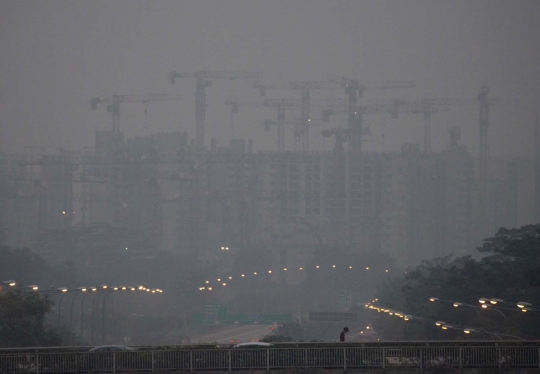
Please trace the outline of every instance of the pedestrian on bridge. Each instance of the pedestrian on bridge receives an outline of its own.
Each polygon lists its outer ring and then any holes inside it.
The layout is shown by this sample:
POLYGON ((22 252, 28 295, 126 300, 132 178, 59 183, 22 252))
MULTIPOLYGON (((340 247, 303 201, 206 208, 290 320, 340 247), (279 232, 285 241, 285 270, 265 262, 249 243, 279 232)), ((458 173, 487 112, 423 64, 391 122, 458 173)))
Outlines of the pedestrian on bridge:
POLYGON ((344 327, 341 333, 340 334, 340 342, 344 342, 345 340, 345 334, 350 331, 349 330, 348 327, 344 327))

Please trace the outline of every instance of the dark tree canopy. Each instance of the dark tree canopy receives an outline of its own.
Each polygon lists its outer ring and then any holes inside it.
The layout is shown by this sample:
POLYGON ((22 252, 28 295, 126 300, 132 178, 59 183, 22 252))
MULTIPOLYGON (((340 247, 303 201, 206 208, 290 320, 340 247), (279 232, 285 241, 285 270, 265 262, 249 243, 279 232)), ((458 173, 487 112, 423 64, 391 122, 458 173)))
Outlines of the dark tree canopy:
MULTIPOLYGON (((379 306, 426 318, 423 322, 413 321, 406 323, 400 319, 393 318, 385 313, 376 313, 374 323, 385 339, 466 339, 462 331, 443 331, 435 326, 435 321, 444 321, 450 324, 482 328, 488 331, 534 339, 540 338, 539 312, 522 313, 516 306, 517 301, 525 301, 540 306, 540 225, 530 225, 517 229, 500 229, 494 237, 485 239, 483 245, 478 250, 486 256, 477 261, 469 256, 455 258, 451 256, 425 261, 402 276, 388 281, 378 290, 379 306), (503 305, 510 310, 483 310, 478 302, 479 298, 499 298, 509 303, 503 305), (457 308, 452 306, 453 301, 469 305, 457 308), (430 302, 429 297, 435 297, 446 301, 430 302)), ((485 339, 490 336, 482 334, 470 338, 485 339)))
POLYGON ((2 292, 0 295, 0 347, 28 347, 51 346, 57 346, 61 345, 61 340, 57 334, 49 327, 45 325, 45 316, 50 312, 52 305, 52 301, 45 295, 28 292, 24 292, 20 290, 2 292))

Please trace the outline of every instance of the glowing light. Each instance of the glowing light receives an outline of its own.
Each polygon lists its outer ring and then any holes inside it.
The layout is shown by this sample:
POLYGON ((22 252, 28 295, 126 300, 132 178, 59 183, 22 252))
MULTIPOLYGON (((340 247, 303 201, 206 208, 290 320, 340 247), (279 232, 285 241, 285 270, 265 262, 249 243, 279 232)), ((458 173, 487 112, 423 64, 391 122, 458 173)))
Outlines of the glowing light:
POLYGON ((232 276, 229 276, 228 279, 231 280, 232 278, 232 276))
POLYGON ((388 273, 390 271, 387 269, 384 271, 388 273))
POLYGON ((226 283, 224 283, 221 285, 226 286, 226 283))
POLYGON ((283 268, 284 271, 287 271, 287 268, 283 268))
POLYGON ((272 272, 273 271, 269 270, 268 273, 271 274, 272 272))
POLYGON ((316 265, 316 267, 318 270, 320 266, 318 265, 316 265))
POLYGON ((302 266, 301 268, 300 266, 299 270, 303 270, 302 266))
POLYGON ((255 272, 252 274, 257 275, 257 272, 255 272))
POLYGON ((332 265, 333 268, 337 267, 335 266, 337 265, 332 265))
POLYGON ((369 270, 371 268, 367 267, 366 266, 366 270, 369 270))
POLYGON ((208 284, 209 282, 209 280, 206 280, 205 283, 208 284))
POLYGON ((245 277, 245 274, 241 274, 241 277, 245 277))

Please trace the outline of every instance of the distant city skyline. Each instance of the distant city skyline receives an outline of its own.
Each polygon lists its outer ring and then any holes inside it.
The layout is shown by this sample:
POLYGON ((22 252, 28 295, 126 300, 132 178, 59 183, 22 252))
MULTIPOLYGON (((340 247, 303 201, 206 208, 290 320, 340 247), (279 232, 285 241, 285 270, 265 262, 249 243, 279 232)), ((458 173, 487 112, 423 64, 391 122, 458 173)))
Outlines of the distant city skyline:
MULTIPOLYGON (((446 97, 473 100, 471 105, 451 108, 432 117, 432 141, 434 151, 441 151, 449 142, 448 127, 461 127, 461 142, 466 145, 474 157, 478 157, 478 106, 474 101, 482 83, 491 86, 491 97, 503 100, 519 100, 519 105, 493 106, 490 113, 489 154, 496 158, 534 158, 534 113, 539 111, 540 83, 540 52, 536 44, 540 37, 540 3, 534 0, 508 1, 305 1, 114 1, 6 1, 0 3, 0 39, 3 51, 0 58, 0 150, 28 150, 34 147, 77 149, 94 146, 95 130, 110 130, 111 118, 105 107, 90 111, 90 98, 120 94, 170 93, 183 95, 180 102, 129 104, 122 107, 121 130, 129 137, 165 132, 188 131, 190 138, 195 138, 194 79, 182 79, 174 85, 168 84, 167 75, 172 70, 190 74, 198 70, 241 70, 283 73, 283 78, 268 83, 298 80, 320 81, 336 75, 368 81, 413 80, 416 88, 389 91, 368 90, 363 99, 398 98, 412 101, 428 97, 446 97)), ((260 100, 250 81, 216 82, 208 90, 206 148, 210 148, 210 138, 216 138, 219 145, 228 145, 230 137, 252 139, 255 151, 276 149, 276 131, 264 132, 263 121, 277 116, 274 109, 243 108, 234 118, 232 131, 230 109, 224 104, 226 99, 260 100)), ((422 115, 402 115, 396 120, 387 115, 365 117, 365 124, 371 128, 372 135, 363 148, 368 151, 398 151, 403 143, 422 143, 422 115)), ((320 126, 311 130, 311 149, 331 149, 334 141, 320 137, 320 126)), ((344 98, 343 89, 312 91, 312 98, 330 97, 344 98)), ((297 91, 269 91, 269 97, 300 97, 297 91)), ((291 131, 286 136, 286 148, 293 149, 291 131)), ((343 120, 334 119, 330 126, 343 125, 343 120)), ((313 117, 321 116, 316 108, 312 108, 313 117)), ((300 116, 290 111, 289 119, 300 116)))

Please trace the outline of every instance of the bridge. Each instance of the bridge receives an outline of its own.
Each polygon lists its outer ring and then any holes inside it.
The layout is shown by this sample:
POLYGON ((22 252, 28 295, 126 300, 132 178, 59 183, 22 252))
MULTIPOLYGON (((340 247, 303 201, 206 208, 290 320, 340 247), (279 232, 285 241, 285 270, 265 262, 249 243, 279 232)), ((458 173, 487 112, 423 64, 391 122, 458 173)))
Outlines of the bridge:
POLYGON ((540 370, 540 341, 483 341, 437 342, 426 342, 345 343, 277 343, 269 347, 236 348, 230 345, 208 345, 141 347, 132 351, 88 352, 88 348, 71 348, 67 347, 28 349, 0 349, 0 373, 18 373, 22 372, 43 373, 64 373, 87 372, 113 373, 121 372, 206 371, 235 371, 239 370, 264 371, 325 369, 332 370, 370 370, 375 371, 408 369, 409 372, 429 370, 460 369, 465 372, 471 369, 495 369, 502 368, 521 372, 525 369, 540 370))

